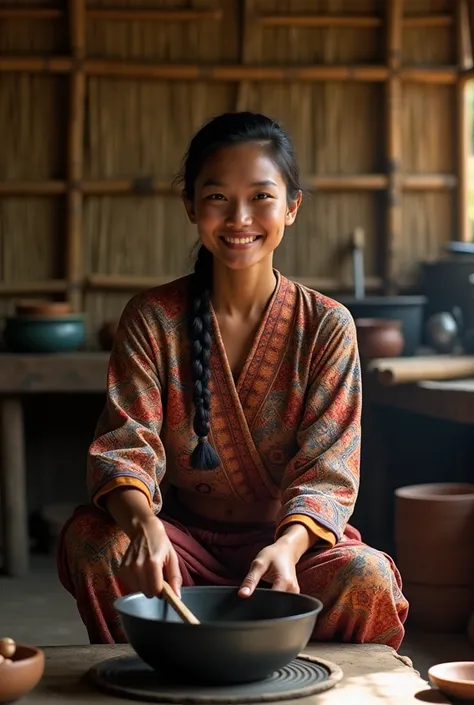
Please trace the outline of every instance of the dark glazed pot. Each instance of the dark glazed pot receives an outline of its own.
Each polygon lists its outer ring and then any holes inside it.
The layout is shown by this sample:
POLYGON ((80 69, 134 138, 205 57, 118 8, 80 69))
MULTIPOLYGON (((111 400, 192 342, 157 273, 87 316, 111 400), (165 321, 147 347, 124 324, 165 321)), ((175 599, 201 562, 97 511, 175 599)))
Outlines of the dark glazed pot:
POLYGON ((355 320, 358 342, 359 351, 361 358, 398 357, 402 353, 404 346, 404 338, 401 328, 402 322, 398 320, 382 319, 369 319, 361 318, 355 320))
POLYGON ((317 617, 323 606, 320 600, 307 596, 258 588, 250 598, 240 598, 236 587, 199 586, 182 588, 182 599, 200 621, 200 625, 186 624, 163 599, 157 598, 148 599, 141 593, 125 596, 115 602, 130 644, 141 659, 154 669, 176 672, 182 680, 213 684, 227 684, 251 682, 262 680, 289 663, 305 648, 313 632, 317 617))

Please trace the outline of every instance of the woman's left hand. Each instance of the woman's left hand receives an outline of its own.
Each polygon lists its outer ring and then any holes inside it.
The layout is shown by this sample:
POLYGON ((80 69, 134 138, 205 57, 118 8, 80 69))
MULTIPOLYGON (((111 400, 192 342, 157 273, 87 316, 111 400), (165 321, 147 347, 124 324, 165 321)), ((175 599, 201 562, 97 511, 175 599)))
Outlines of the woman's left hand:
POLYGON ((288 592, 297 593, 300 591, 296 574, 296 562, 294 552, 289 546, 276 542, 260 551, 252 563, 248 573, 243 581, 239 590, 240 597, 248 597, 253 593, 259 582, 262 579, 272 584, 272 589, 288 592))

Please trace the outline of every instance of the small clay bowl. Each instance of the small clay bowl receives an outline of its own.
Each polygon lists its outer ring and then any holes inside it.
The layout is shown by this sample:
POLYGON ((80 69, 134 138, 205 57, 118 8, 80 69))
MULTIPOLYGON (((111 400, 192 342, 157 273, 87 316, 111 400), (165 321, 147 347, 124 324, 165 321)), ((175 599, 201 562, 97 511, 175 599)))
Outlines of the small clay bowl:
POLYGON ((15 653, 12 659, 12 663, 4 663, 0 664, 0 703, 11 703, 23 697, 29 692, 38 684, 42 677, 44 672, 45 660, 44 652, 40 649, 36 647, 17 644, 15 653))
POLYGON ((470 700, 474 699, 474 661, 465 661, 461 662, 450 662, 438 664, 430 668, 428 674, 430 681, 434 685, 444 694, 450 698, 455 698, 463 700, 470 700))

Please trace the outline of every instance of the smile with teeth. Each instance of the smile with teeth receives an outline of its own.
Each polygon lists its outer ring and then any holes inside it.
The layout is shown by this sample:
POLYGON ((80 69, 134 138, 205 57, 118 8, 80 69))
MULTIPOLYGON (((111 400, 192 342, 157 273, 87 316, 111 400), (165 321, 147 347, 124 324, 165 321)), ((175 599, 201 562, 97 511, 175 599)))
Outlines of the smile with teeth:
POLYGON ((223 238, 227 243, 234 244, 249 244, 253 242, 258 239, 256 238, 259 236, 241 237, 236 237, 224 236, 223 238))

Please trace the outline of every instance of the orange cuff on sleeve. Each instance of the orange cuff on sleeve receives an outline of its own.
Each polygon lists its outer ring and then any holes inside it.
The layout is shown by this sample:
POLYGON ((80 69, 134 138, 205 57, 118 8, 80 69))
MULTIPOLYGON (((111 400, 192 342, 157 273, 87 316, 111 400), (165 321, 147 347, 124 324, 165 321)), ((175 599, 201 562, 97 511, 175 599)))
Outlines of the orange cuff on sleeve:
POLYGON ((294 523, 299 523, 303 525, 312 533, 314 537, 328 544, 332 548, 336 543, 336 536, 332 531, 322 526, 309 516, 300 514, 293 514, 284 518, 277 528, 276 533, 276 538, 280 537, 284 527, 294 523))
POLYGON ((139 479, 128 476, 119 476, 114 478, 105 484, 94 496, 92 501, 98 508, 103 509, 103 505, 99 501, 108 493, 119 487, 128 487, 135 488, 143 492, 147 497, 150 507, 152 506, 152 502, 149 490, 145 483, 139 479))

